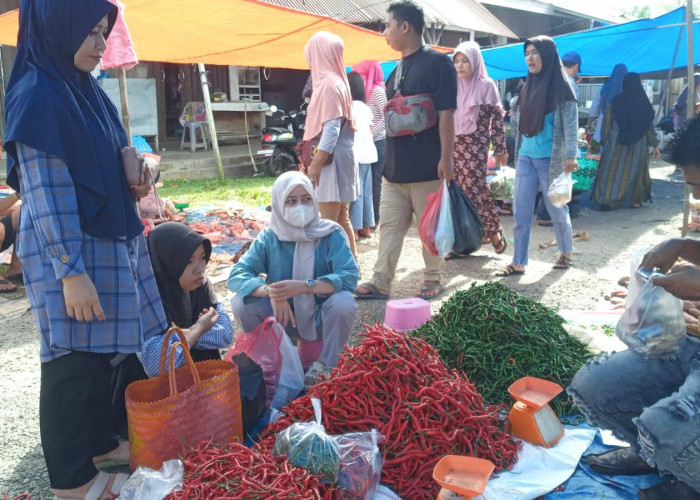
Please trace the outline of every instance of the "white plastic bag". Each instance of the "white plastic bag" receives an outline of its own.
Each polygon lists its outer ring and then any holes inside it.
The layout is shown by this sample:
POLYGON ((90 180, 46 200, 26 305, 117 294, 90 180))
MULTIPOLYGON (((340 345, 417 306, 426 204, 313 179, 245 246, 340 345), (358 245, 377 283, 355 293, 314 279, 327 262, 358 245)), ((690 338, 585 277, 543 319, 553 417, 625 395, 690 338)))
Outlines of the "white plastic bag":
POLYGON ((631 275, 626 309, 616 327, 616 335, 631 348, 641 354, 658 354, 673 351, 679 348, 679 342, 685 338, 686 332, 682 301, 659 287, 653 284, 653 274, 649 277, 643 276, 639 269, 642 259, 647 249, 636 252, 631 261, 631 275))
POLYGON ((439 257, 445 257, 453 250, 455 238, 454 233, 454 228, 450 198, 447 185, 443 180, 443 195, 441 201, 439 218, 435 233, 435 244, 437 251, 439 257))
POLYGON ((558 208, 562 207, 571 201, 572 197, 573 185, 576 181, 572 179, 571 173, 563 172, 556 178, 552 182, 549 187, 548 194, 549 199, 553 206, 558 208))
POLYGON ((119 500, 161 500, 171 493, 182 489, 183 485, 184 463, 178 459, 172 459, 164 462, 160 470, 156 471, 152 469, 144 467, 138 467, 135 472, 131 475, 120 491, 119 500))
POLYGON ((289 337, 283 329, 282 324, 276 323, 275 328, 279 327, 283 330, 282 335, 282 339, 279 347, 282 359, 279 382, 277 389, 270 405, 272 408, 279 409, 298 396, 304 387, 304 373, 297 349, 292 343, 289 337))
POLYGON ((514 193, 515 177, 515 168, 503 166, 492 176, 487 176, 487 182, 490 192, 494 199, 499 200, 504 200, 511 199, 514 193))
POLYGON ((349 500, 373 500, 381 481, 382 455, 378 446, 382 437, 375 428, 369 432, 351 433, 340 435, 335 437, 340 449, 340 466, 338 488, 342 493, 342 498, 349 500))

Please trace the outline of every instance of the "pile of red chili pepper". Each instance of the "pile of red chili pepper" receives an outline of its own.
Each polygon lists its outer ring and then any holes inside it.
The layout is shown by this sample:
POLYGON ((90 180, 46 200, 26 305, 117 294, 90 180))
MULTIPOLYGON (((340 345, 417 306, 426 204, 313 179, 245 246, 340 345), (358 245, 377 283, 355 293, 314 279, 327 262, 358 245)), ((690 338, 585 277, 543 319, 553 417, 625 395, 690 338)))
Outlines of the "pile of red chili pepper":
POLYGON ((215 498, 240 499, 280 498, 317 500, 330 499, 330 491, 323 496, 320 492, 320 483, 317 477, 303 469, 289 465, 288 461, 274 458, 268 450, 252 450, 235 442, 224 446, 217 446, 204 441, 198 448, 191 449, 183 458, 185 466, 183 489, 168 496, 167 500, 211 499, 215 498))
POLYGON ((381 447, 383 455, 382 482, 404 498, 413 500, 435 498, 441 489, 432 478, 432 471, 437 462, 446 454, 468 455, 492 460, 498 470, 510 469, 515 462, 520 445, 504 432, 505 423, 500 416, 506 406, 486 406, 481 396, 463 373, 447 369, 434 349, 423 340, 412 338, 377 325, 360 334, 360 343, 353 347, 347 347, 330 379, 312 387, 307 395, 292 402, 281 410, 285 416, 270 426, 255 449, 261 452, 273 448, 276 433, 296 422, 312 421, 314 417, 310 397, 320 398, 323 409, 323 424, 327 432, 333 435, 377 429, 386 438, 381 447))

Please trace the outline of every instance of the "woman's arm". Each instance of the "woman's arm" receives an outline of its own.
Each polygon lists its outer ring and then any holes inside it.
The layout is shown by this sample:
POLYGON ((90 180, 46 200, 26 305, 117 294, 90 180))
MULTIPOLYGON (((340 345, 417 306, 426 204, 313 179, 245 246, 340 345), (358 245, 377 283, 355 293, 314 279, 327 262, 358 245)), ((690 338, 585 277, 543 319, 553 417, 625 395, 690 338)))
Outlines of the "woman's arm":
POLYGON ((373 135, 383 126, 384 118, 384 111, 387 102, 385 90, 378 86, 372 93, 368 104, 372 112, 372 116, 373 116, 370 128, 373 135))
POLYGON ((501 164, 505 165, 507 161, 507 154, 505 130, 503 116, 504 112, 502 107, 500 105, 496 106, 488 105, 488 111, 490 118, 490 138, 493 145, 495 157, 502 157, 506 154, 505 159, 501 164))
POLYGON ((233 340, 233 328, 229 317, 225 310, 224 304, 220 302, 216 307, 216 311, 218 314, 218 319, 215 325, 201 335, 195 345, 190 347, 195 347, 201 349, 215 349, 224 348, 230 346, 233 340))
POLYGON ((329 120, 324 123, 318 149, 308 169, 308 175, 311 180, 314 187, 317 187, 320 180, 321 170, 326 164, 329 156, 335 148, 342 128, 343 121, 340 117, 329 120))
POLYGON ((564 151, 565 155, 564 172, 574 172, 578 167, 576 159, 579 153, 578 146, 578 109, 576 101, 565 101, 562 111, 563 115, 564 139, 564 151))
POLYGON ((328 253, 325 258, 326 263, 331 270, 331 272, 325 275, 316 277, 316 281, 325 281, 333 286, 333 293, 344 290, 354 293, 356 287, 359 280, 359 269, 355 260, 350 251, 345 235, 340 231, 335 231, 328 236, 328 253))

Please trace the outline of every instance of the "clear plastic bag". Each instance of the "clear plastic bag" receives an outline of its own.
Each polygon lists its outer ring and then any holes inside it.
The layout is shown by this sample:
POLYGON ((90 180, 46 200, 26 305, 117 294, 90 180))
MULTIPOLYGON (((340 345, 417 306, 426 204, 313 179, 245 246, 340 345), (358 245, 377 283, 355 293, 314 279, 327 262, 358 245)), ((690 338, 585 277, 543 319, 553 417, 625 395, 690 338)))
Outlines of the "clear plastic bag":
POLYGON ((435 234, 435 245, 438 257, 446 257, 453 249, 455 240, 455 236, 453 219, 451 203, 446 182, 443 181, 441 202, 439 216, 435 234))
MULTIPOLYGON (((292 343, 286 332, 283 332, 283 337, 279 347, 282 357, 282 361, 278 386, 270 406, 273 408, 281 408, 298 396, 304 387, 304 372, 297 349, 292 343)), ((279 328, 283 328, 278 322, 279 328)))
POLYGON ((626 308, 616 327, 616 335, 631 348, 641 354, 659 354, 678 350, 680 341, 686 338, 686 329, 682 301, 659 287, 653 284, 654 272, 647 278, 638 270, 646 250, 636 252, 631 261, 631 274, 627 304, 626 308))
POLYGON ((576 181, 572 179, 571 173, 562 172, 550 185, 548 191, 548 197, 553 206, 558 208, 562 207, 571 201, 572 197, 573 185, 576 181))
POLYGON ((340 465, 340 448, 335 438, 327 434, 321 422, 321 408, 319 399, 312 399, 316 418, 316 422, 302 423, 295 423, 277 434, 273 451, 274 456, 285 455, 290 464, 309 471, 313 474, 320 476, 320 481, 325 484, 336 484, 338 481, 340 465))
POLYGON ((501 167, 493 177, 487 180, 490 192, 493 198, 497 200, 505 200, 513 198, 515 181, 515 169, 511 167, 501 167))
POLYGON ((369 432, 344 434, 336 437, 341 455, 338 487, 343 493, 342 498, 349 500, 372 500, 377 492, 381 478, 382 457, 378 446, 382 436, 374 429, 369 432))
POLYGON ((159 471, 144 467, 138 467, 135 472, 131 475, 120 491, 119 500, 160 500, 166 497, 170 493, 181 490, 183 486, 184 463, 178 459, 165 461, 159 471))

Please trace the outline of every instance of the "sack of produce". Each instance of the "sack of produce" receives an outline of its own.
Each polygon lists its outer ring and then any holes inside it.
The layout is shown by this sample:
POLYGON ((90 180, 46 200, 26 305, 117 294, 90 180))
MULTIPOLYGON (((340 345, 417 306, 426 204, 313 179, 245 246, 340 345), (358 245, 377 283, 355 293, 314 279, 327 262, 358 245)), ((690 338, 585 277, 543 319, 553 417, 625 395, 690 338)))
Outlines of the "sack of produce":
POLYGON ((482 246, 483 230, 482 222, 476 207, 463 190, 452 179, 448 188, 450 201, 452 206, 452 216, 454 224, 454 250, 457 254, 464 255, 472 253, 478 250, 482 246))
POLYGON ((548 194, 549 199, 553 206, 558 208, 562 207, 571 201, 574 181, 570 173, 563 172, 556 178, 552 182, 549 187, 548 194))
POLYGON ((348 500, 372 500, 381 481, 382 463, 382 456, 378 446, 381 437, 375 428, 371 432, 351 433, 341 435, 336 437, 341 456, 340 465, 338 487, 342 492, 342 498, 348 500))
POLYGON ((653 277, 660 274, 647 272, 639 267, 646 250, 642 250, 635 253, 631 261, 631 276, 627 303, 626 308, 616 327, 616 335, 631 348, 641 354, 657 354, 677 350, 681 340, 685 339, 686 333, 685 319, 683 313, 683 302, 660 287, 653 284, 653 277))
POLYGON ((274 447, 272 451, 273 456, 285 455, 291 465, 305 469, 312 474, 320 476, 320 481, 325 484, 334 484, 338 482, 340 463, 340 449, 336 439, 327 434, 321 422, 321 404, 319 399, 311 399, 317 421, 313 422, 295 423, 276 435, 274 447))

